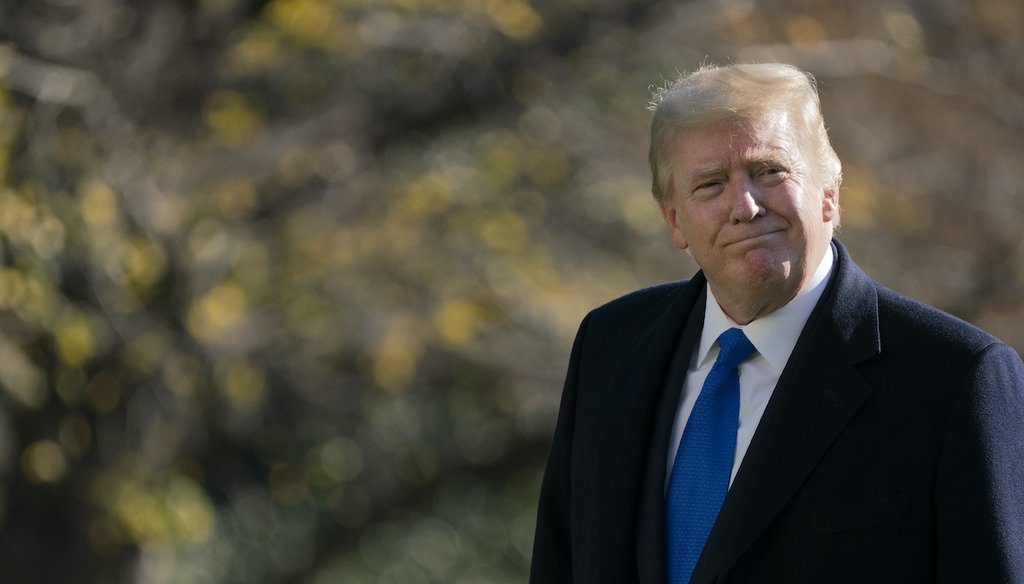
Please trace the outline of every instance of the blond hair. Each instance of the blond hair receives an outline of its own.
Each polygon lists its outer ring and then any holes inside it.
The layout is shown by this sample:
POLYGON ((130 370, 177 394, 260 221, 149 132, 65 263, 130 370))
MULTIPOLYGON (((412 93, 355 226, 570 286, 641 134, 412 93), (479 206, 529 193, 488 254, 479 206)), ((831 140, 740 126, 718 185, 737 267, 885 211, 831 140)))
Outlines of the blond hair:
POLYGON ((649 159, 652 172, 652 191, 656 200, 661 201, 665 197, 671 176, 672 139, 678 131, 705 127, 730 119, 762 120, 773 112, 786 111, 795 117, 800 147, 809 159, 810 167, 827 191, 837 192, 841 181, 841 164, 830 143, 821 113, 819 98, 814 77, 792 66, 783 64, 738 64, 722 67, 707 65, 654 92, 650 108, 654 113, 651 125, 649 159))

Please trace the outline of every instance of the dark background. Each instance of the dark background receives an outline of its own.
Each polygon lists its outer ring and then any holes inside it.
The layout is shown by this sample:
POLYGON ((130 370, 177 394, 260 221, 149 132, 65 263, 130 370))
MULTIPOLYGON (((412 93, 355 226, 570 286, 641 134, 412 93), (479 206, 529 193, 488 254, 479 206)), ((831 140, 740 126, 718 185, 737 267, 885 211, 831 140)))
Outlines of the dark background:
POLYGON ((535 498, 572 336, 586 310, 634 288, 691 275, 695 266, 672 246, 649 193, 646 144, 650 90, 703 62, 784 61, 813 72, 820 81, 825 115, 845 172, 841 237, 866 271, 891 287, 963 317, 1024 349, 1024 174, 1024 5, 1018 0, 930 0, 829 3, 800 0, 621 1, 431 0, 3 0, 0 11, 0 581, 20 583, 497 583, 525 581, 532 540, 535 498))

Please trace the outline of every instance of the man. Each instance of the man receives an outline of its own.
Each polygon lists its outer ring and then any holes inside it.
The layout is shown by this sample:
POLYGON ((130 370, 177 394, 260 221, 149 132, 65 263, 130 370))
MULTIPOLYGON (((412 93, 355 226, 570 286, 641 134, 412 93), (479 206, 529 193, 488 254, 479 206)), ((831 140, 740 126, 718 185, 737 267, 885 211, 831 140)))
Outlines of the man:
POLYGON ((541 493, 531 579, 534 583, 815 583, 1024 582, 1024 365, 1015 351, 978 328, 884 288, 861 272, 832 233, 839 220, 840 164, 828 141, 812 77, 786 65, 766 64, 703 68, 656 95, 650 149, 654 194, 676 245, 690 252, 702 270, 691 279, 635 292, 591 312, 583 321, 573 349, 553 443, 541 493))

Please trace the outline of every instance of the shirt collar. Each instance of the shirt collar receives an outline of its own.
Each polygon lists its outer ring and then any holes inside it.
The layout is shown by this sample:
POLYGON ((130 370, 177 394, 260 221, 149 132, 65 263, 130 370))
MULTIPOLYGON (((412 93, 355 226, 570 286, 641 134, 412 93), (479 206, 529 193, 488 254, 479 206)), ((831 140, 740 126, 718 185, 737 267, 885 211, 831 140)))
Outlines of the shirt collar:
POLYGON ((746 325, 738 325, 722 310, 708 284, 703 330, 697 355, 697 368, 703 367, 710 360, 717 358, 717 339, 726 329, 740 328, 758 351, 779 374, 785 367, 806 322, 825 289, 834 261, 832 249, 829 247, 807 285, 786 305, 764 317, 756 319, 746 325))

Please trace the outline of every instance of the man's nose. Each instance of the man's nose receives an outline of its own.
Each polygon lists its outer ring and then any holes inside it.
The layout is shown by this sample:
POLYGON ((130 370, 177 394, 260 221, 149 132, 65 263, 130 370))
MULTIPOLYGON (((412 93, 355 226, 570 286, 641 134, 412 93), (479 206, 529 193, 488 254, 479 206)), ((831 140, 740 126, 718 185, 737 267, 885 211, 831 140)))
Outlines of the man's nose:
POLYGON ((764 214, 764 210, 760 203, 760 193, 755 183, 748 177, 743 177, 733 181, 729 199, 731 207, 730 212, 730 221, 734 223, 740 223, 752 221, 757 217, 764 214))

